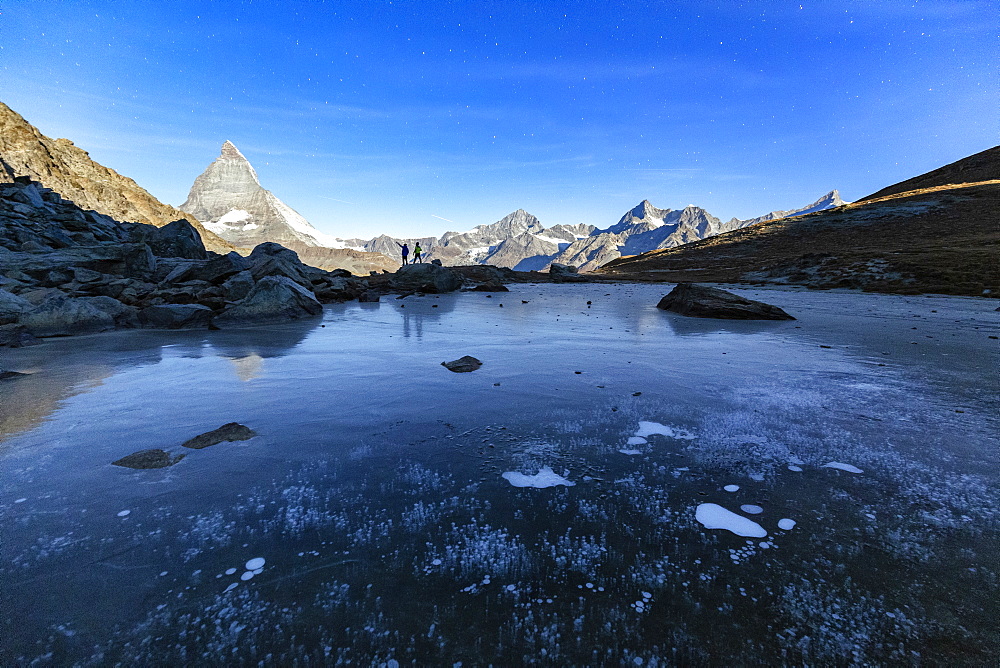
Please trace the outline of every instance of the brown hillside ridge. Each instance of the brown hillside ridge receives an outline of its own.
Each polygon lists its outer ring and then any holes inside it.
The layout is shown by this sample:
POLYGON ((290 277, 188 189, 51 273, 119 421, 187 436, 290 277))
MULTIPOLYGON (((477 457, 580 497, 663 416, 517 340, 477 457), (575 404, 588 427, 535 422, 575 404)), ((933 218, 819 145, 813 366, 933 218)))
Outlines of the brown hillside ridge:
POLYGON ((606 278, 663 282, 727 282, 795 284, 816 288, 847 287, 871 291, 913 294, 930 293, 1000 296, 1000 151, 992 150, 975 155, 978 173, 995 174, 993 179, 970 183, 939 185, 871 198, 825 211, 758 224, 686 245, 611 261, 597 271, 606 278), (982 163, 982 156, 992 157, 993 167, 982 163))
POLYGON ((206 229, 191 215, 159 201, 134 181, 92 160, 87 152, 77 147, 68 139, 50 139, 6 105, 0 101, 0 180, 11 182, 17 176, 26 176, 55 191, 85 209, 91 209, 119 221, 145 223, 160 227, 178 219, 186 219, 198 230, 207 249, 221 253, 233 251, 234 247, 206 229))
POLYGON ((862 202, 900 193, 946 185, 953 185, 982 182, 1000 178, 1000 146, 996 146, 945 166, 885 188, 860 200, 862 202))

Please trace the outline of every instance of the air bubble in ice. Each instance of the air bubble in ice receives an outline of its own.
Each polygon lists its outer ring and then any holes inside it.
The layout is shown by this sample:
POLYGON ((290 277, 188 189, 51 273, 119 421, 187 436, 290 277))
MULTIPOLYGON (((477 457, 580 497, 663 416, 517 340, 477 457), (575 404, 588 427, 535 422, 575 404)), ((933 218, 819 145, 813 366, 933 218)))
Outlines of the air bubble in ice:
POLYGON ((250 560, 246 562, 245 566, 246 570, 251 571, 258 569, 263 567, 265 563, 265 559, 261 557, 257 557, 250 560))
POLYGON ((759 514, 763 512, 763 508, 757 505, 749 504, 744 504, 739 508, 744 512, 750 514, 759 514))
POLYGON ((728 492, 735 492, 739 490, 740 488, 739 486, 734 484, 729 484, 731 485, 726 485, 723 489, 728 492))
POLYGON ((778 521, 778 527, 783 530, 791 530, 797 523, 796 521, 787 518, 783 518, 778 521))

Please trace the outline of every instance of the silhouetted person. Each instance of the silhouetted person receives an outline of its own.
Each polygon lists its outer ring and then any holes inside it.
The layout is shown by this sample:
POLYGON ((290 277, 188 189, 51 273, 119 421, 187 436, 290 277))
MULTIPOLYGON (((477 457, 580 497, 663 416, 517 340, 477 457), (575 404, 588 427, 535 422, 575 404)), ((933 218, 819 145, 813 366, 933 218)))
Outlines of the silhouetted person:
MULTIPOLYGON (((400 244, 396 242, 400 246, 401 250, 402 260, 402 264, 405 266, 408 262, 409 249, 407 243, 400 244)), ((419 248, 419 246, 416 247, 419 248)))
POLYGON ((420 243, 415 243, 414 250, 414 256, 413 263, 420 262, 422 263, 421 252, 422 254, 422 249, 419 244, 420 243))

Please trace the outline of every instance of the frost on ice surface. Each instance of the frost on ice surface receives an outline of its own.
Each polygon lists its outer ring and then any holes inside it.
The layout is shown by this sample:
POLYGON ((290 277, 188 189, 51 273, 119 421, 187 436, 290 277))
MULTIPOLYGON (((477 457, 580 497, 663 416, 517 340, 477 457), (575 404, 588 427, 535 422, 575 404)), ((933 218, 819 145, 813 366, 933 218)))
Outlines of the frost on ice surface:
POLYGON ((741 505, 741 510, 749 514, 759 514, 763 512, 763 508, 761 506, 750 504, 741 505))
POLYGON ((725 529, 737 535, 747 537, 765 537, 768 533, 762 526, 753 521, 732 512, 716 504, 710 503, 699 504, 696 510, 696 520, 709 529, 725 529))
POLYGON ((262 568, 266 562, 264 558, 260 557, 250 559, 250 560, 246 562, 245 567, 247 571, 253 571, 262 568))
POLYGON ((859 474, 863 473, 863 470, 853 465, 839 462, 830 462, 822 466, 828 468, 832 468, 844 471, 855 474, 859 474))
POLYGON ((731 485, 726 485, 723 489, 727 492, 735 492, 739 490, 740 488, 739 486, 734 484, 729 484, 731 485))
POLYGON ((696 437, 688 432, 655 422, 647 421, 640 421, 638 429, 633 436, 645 438, 651 435, 657 434, 676 439, 692 440, 696 437))
POLYGON ((528 476, 521 473, 512 471, 503 473, 502 477, 510 482, 511 486, 520 487, 545 488, 560 485, 573 486, 576 484, 570 481, 565 478, 554 473, 550 467, 542 467, 538 473, 532 476, 528 476))
POLYGON ((783 518, 778 521, 778 527, 783 530, 791 530, 797 523, 796 521, 787 518, 783 518))

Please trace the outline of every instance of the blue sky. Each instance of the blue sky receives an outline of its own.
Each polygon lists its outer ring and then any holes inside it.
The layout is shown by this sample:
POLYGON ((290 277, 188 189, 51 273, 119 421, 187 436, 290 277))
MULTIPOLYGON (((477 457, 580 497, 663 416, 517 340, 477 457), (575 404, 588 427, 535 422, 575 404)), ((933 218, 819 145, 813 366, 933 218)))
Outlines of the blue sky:
POLYGON ((548 225, 583 222, 606 228, 643 198, 664 209, 695 204, 726 220, 804 205, 835 187, 850 200, 1000 143, 1000 85, 996 68, 1000 4, 995 0, 759 2, 399 2, 199 2, 5 0, 0 5, 0 99, 49 136, 70 138, 98 161, 132 178, 160 199, 177 206, 227 138, 253 163, 264 185, 323 231, 344 237, 436 235, 494 221, 522 207, 548 225))

